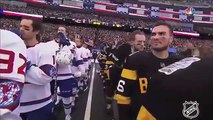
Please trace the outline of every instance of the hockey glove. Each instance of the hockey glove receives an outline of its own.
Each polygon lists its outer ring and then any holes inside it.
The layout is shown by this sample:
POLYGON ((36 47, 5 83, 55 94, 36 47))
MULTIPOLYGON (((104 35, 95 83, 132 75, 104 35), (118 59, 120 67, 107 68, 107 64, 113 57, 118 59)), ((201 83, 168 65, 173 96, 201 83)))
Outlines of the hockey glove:
POLYGON ((64 33, 60 32, 58 34, 60 41, 59 43, 64 46, 67 46, 65 45, 69 46, 70 44, 69 40, 64 33))

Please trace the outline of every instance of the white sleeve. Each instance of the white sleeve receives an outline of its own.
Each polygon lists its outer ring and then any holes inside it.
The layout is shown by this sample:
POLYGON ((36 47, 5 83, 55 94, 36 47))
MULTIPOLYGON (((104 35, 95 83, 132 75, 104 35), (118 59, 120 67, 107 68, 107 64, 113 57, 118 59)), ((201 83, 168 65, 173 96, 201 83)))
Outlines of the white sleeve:
POLYGON ((88 54, 88 61, 90 66, 91 64, 91 60, 92 56, 90 55, 92 55, 90 50, 88 49, 87 48, 88 54))
POLYGON ((86 72, 85 67, 83 64, 82 64, 78 66, 78 68, 82 75, 86 74, 85 70, 86 72))
POLYGON ((81 51, 82 53, 81 57, 84 59, 84 58, 88 58, 87 51, 84 47, 81 51))
POLYGON ((92 58, 92 54, 90 50, 88 50, 89 52, 89 57, 92 58))
POLYGON ((79 50, 81 49, 76 49, 76 53, 75 56, 76 62, 75 66, 78 68, 82 75, 86 73, 85 71, 85 67, 83 62, 83 58, 80 56, 82 55, 82 51, 79 50))
POLYGON ((38 50, 35 55, 37 57, 33 57, 36 59, 36 66, 32 66, 27 72, 26 77, 26 82, 32 83, 33 84, 42 85, 50 83, 50 82, 56 74, 57 73, 55 65, 55 60, 53 56, 55 56, 54 54, 54 50, 51 50, 47 45, 44 47, 39 47, 38 50))
POLYGON ((52 73, 56 73, 56 70, 54 66, 49 65, 45 65, 41 67, 33 66, 27 71, 26 78, 26 82, 33 83, 31 84, 44 85, 50 83, 52 81, 53 77, 54 74, 52 73))

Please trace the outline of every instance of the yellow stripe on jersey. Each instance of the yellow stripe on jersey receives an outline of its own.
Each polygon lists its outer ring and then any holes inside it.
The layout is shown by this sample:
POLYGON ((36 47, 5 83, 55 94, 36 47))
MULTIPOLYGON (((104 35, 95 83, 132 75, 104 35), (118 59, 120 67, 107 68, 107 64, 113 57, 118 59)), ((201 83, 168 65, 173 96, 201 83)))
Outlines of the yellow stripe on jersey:
POLYGON ((131 101, 130 97, 126 97, 119 94, 116 94, 115 93, 114 98, 117 102, 119 104, 126 104, 126 105, 130 104, 131 101))
POLYGON ((106 61, 106 63, 104 64, 110 65, 114 64, 113 61, 106 61))
POLYGON ((123 68, 125 69, 122 70, 121 77, 132 80, 137 80, 137 75, 135 70, 131 70, 123 68))
POLYGON ((143 105, 140 109, 139 114, 138 112, 137 120, 157 120, 143 105))

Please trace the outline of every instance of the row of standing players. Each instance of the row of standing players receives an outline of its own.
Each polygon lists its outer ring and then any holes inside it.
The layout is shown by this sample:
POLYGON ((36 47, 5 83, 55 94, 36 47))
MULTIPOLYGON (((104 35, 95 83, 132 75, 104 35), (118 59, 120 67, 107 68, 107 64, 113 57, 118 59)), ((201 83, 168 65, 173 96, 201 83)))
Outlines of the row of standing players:
POLYGON ((150 40, 146 40, 146 37, 144 33, 136 30, 130 34, 130 43, 121 45, 116 48, 107 48, 103 50, 101 54, 99 54, 98 59, 101 70, 100 75, 103 82, 106 99, 106 109, 111 113, 113 120, 185 120, 194 118, 198 120, 212 120, 213 103, 212 105, 213 96, 212 92, 213 88, 212 76, 213 64, 212 60, 213 50, 211 47, 201 46, 203 47, 198 48, 199 54, 194 54, 193 50, 188 54, 186 56, 185 52, 177 54, 178 53, 170 53, 168 49, 173 40, 173 29, 168 23, 162 22, 157 22, 154 26, 151 35, 150 40), (147 52, 143 50, 146 41, 151 47, 151 51, 147 52))
POLYGON ((67 32, 65 27, 58 27, 58 35, 54 40, 44 43, 40 43, 37 39, 42 29, 42 22, 39 20, 31 18, 22 18, 20 25, 20 37, 6 30, 1 30, 1 44, 0 55, 1 53, 0 69, 1 73, 0 78, 1 79, 0 86, 1 93, 0 115, 1 120, 55 120, 56 118, 53 111, 54 107, 54 101, 57 101, 58 96, 60 96, 63 104, 65 115, 65 120, 71 120, 71 110, 74 105, 75 99, 78 95, 79 90, 86 90, 88 86, 88 73, 91 62, 88 60, 91 54, 90 52, 83 43, 81 36, 77 35, 74 42, 70 41, 66 36, 67 32))

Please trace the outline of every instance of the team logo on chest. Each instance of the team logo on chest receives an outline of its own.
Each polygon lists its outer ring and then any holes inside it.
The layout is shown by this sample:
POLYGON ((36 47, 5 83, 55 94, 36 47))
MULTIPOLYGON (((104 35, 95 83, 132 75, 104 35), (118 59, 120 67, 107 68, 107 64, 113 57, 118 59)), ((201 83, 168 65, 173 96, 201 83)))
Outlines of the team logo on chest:
POLYGON ((196 118, 199 114, 199 107, 198 109, 199 103, 198 104, 196 100, 195 102, 189 101, 190 102, 186 101, 183 103, 183 108, 182 112, 183 116, 189 119, 191 119, 196 118))

